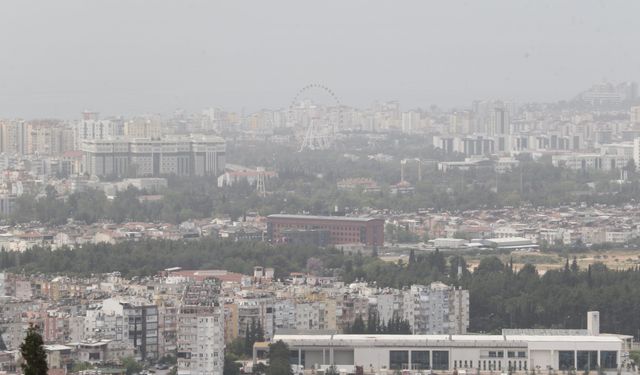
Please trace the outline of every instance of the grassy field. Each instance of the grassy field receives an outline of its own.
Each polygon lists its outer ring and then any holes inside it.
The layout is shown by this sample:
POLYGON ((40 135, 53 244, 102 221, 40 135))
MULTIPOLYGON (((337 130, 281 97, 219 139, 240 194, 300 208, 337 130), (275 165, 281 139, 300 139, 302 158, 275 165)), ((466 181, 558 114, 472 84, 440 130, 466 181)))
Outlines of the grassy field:
MULTIPOLYGON (((608 250, 604 251, 569 254, 569 261, 572 262, 574 256, 575 256, 581 269, 587 268, 589 264, 600 263, 604 264, 611 269, 625 269, 640 265, 640 251, 624 249, 608 250)), ((540 273, 542 274, 549 270, 563 268, 566 261, 566 256, 562 254, 521 251, 515 251, 507 254, 498 254, 501 260, 506 263, 513 259, 515 269, 519 269, 526 263, 534 264, 540 273)), ((490 254, 465 254, 465 258, 469 266, 469 270, 472 270, 479 264, 480 260, 490 254)), ((384 261, 395 262, 399 260, 407 262, 409 257, 405 254, 386 254, 379 257, 384 261)), ((496 255, 492 251, 491 255, 496 255)))
MULTIPOLYGON (((578 264, 581 269, 587 268, 589 264, 602 263, 612 269, 625 269, 640 265, 640 251, 622 249, 620 250, 610 250, 598 252, 592 252, 569 254, 569 261, 572 262, 574 256, 577 258, 578 264)), ((565 255, 561 254, 529 252, 515 251, 509 254, 503 254, 499 255, 502 261, 506 263, 512 258, 514 262, 514 268, 519 269, 526 263, 534 264, 541 274, 549 270, 563 268, 566 261, 565 255)), ((482 257, 474 257, 468 260, 471 268, 476 267, 482 257)))

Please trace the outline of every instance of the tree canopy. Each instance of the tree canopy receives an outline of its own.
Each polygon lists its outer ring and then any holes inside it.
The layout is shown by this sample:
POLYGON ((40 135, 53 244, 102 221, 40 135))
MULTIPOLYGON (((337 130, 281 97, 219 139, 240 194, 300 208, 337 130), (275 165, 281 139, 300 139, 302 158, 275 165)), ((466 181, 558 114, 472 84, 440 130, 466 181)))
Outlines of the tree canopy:
POLYGON ((289 362, 290 351, 288 345, 280 340, 276 342, 269 345, 269 353, 268 357, 269 361, 269 364, 267 368, 266 375, 293 375, 293 372, 289 362))
POLYGON ((23 343, 20 346, 20 350, 23 361, 21 365, 22 371, 24 375, 47 375, 48 371, 47 356, 43 344, 43 339, 38 330, 38 327, 34 325, 30 325, 23 343))

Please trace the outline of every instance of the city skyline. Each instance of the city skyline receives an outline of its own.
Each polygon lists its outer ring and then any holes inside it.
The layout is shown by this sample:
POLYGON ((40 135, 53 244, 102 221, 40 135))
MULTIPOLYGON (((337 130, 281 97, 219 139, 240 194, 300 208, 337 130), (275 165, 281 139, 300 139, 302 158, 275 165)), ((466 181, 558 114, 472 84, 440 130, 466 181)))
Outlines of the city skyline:
POLYGON ((0 2, 0 278, 0 375, 436 375, 577 375, 640 375, 640 58, 636 28, 640 2, 628 0, 457 0, 351 1, 69 0, 7 0, 0 2))
POLYGON ((481 5, 465 2, 388 4, 355 2, 331 2, 324 6, 284 1, 256 4, 189 2, 188 7, 165 1, 154 2, 153 9, 141 1, 110 2, 108 6, 68 0, 47 4, 13 1, 0 18, 0 39, 8 56, 0 64, 0 114, 4 117, 49 117, 72 118, 85 107, 111 116, 172 111, 180 107, 190 111, 219 106, 237 111, 286 107, 299 88, 311 82, 320 82, 334 89, 345 103, 362 107, 376 100, 398 100, 408 107, 459 106, 484 97, 521 102, 539 101, 546 102, 569 99, 595 82, 637 80, 640 72, 640 53, 633 51, 633 10, 599 1, 538 2, 520 1, 515 2, 485 1, 481 5))

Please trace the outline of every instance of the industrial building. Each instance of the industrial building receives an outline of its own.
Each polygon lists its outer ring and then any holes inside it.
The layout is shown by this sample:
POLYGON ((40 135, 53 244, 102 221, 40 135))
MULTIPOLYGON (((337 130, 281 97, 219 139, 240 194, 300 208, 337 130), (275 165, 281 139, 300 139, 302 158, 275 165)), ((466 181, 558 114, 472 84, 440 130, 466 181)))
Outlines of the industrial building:
POLYGON ((291 239, 301 240, 302 236, 301 232, 308 231, 311 237, 323 239, 323 243, 326 236, 320 236, 317 231, 324 231, 328 232, 327 245, 351 244, 363 244, 367 246, 382 246, 384 243, 384 219, 334 216, 323 216, 291 215, 277 214, 267 216, 267 231, 268 239, 273 243, 289 243, 291 239), (288 238, 287 233, 294 233, 291 231, 295 231, 295 236, 288 238))

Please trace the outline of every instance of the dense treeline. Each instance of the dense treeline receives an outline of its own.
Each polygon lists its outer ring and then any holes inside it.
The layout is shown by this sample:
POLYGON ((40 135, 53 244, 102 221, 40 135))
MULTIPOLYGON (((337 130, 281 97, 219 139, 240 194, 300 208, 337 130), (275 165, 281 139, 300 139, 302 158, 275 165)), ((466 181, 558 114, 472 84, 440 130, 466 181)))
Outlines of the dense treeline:
POLYGON ((248 153, 246 144, 230 144, 227 151, 229 160, 235 160, 246 165, 261 165, 278 171, 282 181, 273 181, 272 190, 304 191, 304 195, 298 197, 305 210, 316 213, 338 206, 355 208, 366 207, 412 211, 419 207, 443 210, 459 210, 531 204, 535 206, 554 206, 576 202, 615 204, 623 204, 640 199, 640 180, 632 161, 624 168, 628 175, 628 182, 621 184, 615 181, 620 177, 618 171, 576 171, 552 166, 551 157, 544 157, 535 162, 527 154, 519 155, 520 165, 507 173, 497 174, 490 168, 477 170, 441 172, 436 169, 435 164, 422 165, 422 181, 418 181, 416 163, 408 163, 405 170, 405 179, 415 186, 414 194, 395 196, 385 187, 400 181, 400 158, 417 158, 434 161, 451 160, 461 160, 464 156, 457 154, 444 155, 441 150, 430 147, 430 137, 412 136, 399 138, 378 144, 362 142, 344 150, 346 154, 336 151, 299 153, 281 146, 258 142, 248 153), (363 194, 359 192, 341 192, 336 190, 335 181, 350 177, 369 177, 378 182, 383 189, 379 194, 363 194), (380 161, 367 157, 379 153, 395 156, 391 161, 380 161))
POLYGON ((504 265, 496 258, 485 258, 474 273, 464 277, 461 284, 470 291, 470 312, 473 318, 471 324, 471 330, 496 330, 501 327, 528 328, 535 327, 576 328, 586 328, 586 310, 597 310, 601 312, 601 329, 607 332, 625 333, 638 337, 640 322, 637 312, 640 307, 640 271, 636 269, 621 271, 608 270, 603 264, 596 264, 585 270, 579 270, 575 259, 571 266, 567 263, 564 269, 548 271, 540 277, 534 266, 528 264, 515 273, 512 266, 504 265))
MULTIPOLYGON (((531 204, 535 206, 555 206, 577 202, 623 204, 640 200, 640 180, 633 163, 627 167, 629 182, 621 184, 613 181, 620 177, 615 173, 575 171, 553 167, 549 159, 535 161, 521 155, 521 165, 509 172, 498 175, 491 169, 445 172, 437 171, 434 164, 422 166, 422 181, 418 181, 415 162, 407 164, 405 178, 413 184, 415 189, 412 194, 394 195, 388 187, 400 181, 400 158, 406 157, 441 160, 445 157, 437 150, 424 146, 427 139, 399 139, 398 146, 365 148, 345 157, 342 153, 334 151, 301 153, 287 147, 262 144, 254 146, 228 144, 228 159, 248 166, 264 166, 279 173, 279 178, 267 181, 267 197, 260 197, 249 183, 238 183, 231 187, 218 188, 216 177, 169 178, 169 187, 156 192, 162 195, 161 200, 141 201, 140 196, 149 193, 132 188, 121 192, 109 200, 102 191, 91 190, 74 193, 64 198, 57 195, 53 187, 46 187, 42 194, 25 194, 17 200, 15 213, 8 219, 14 223, 37 221, 52 225, 64 224, 69 218, 88 223, 100 221, 143 221, 179 223, 186 220, 223 215, 239 220, 250 211, 263 215, 283 212, 296 213, 327 214, 335 210, 353 211, 367 207, 411 212, 419 208, 432 208, 438 210, 462 210, 531 204), (378 182, 381 188, 381 192, 342 191, 337 189, 336 181, 351 177, 368 177, 378 182), (367 156, 378 152, 394 155, 395 159, 378 161, 367 156)), ((449 159, 459 159, 460 155, 448 155, 449 159)))
POLYGON ((177 265, 187 269, 222 269, 247 274, 253 274, 253 267, 259 265, 276 268, 276 277, 283 277, 292 272, 306 269, 308 259, 322 256, 324 266, 337 269, 345 256, 335 250, 325 250, 313 247, 273 247, 263 243, 231 243, 208 238, 196 241, 186 241, 152 240, 137 242, 129 241, 111 245, 105 243, 84 245, 74 249, 64 248, 53 251, 49 248, 35 247, 22 253, 0 251, 0 269, 12 269, 30 273, 64 274, 85 275, 118 271, 124 276, 148 276, 156 274, 160 270, 177 265))
POLYGON ((216 268, 249 274, 256 265, 276 268, 276 278, 283 278, 291 272, 304 270, 317 274, 340 276, 346 282, 365 280, 381 287, 403 288, 415 283, 426 284, 438 280, 470 290, 471 331, 495 331, 504 327, 522 328, 541 327, 586 328, 586 311, 594 309, 601 311, 601 326, 604 331, 637 335, 640 324, 640 287, 640 271, 636 269, 621 271, 610 270, 600 263, 580 271, 576 262, 568 263, 563 269, 548 271, 540 276, 533 265, 527 265, 515 272, 511 264, 503 264, 496 256, 485 257, 473 272, 468 271, 465 260, 458 256, 447 257, 439 251, 417 255, 412 253, 407 262, 392 263, 357 254, 347 255, 338 250, 290 246, 274 247, 261 243, 231 243, 208 239, 182 242, 160 241, 126 242, 113 245, 104 244, 86 245, 73 250, 65 249, 54 251, 44 248, 34 248, 23 253, 0 251, 0 269, 9 269, 16 272, 57 274, 61 273, 83 275, 119 271, 125 276, 152 275, 159 270, 173 266, 188 268, 216 268))
MULTIPOLYGON (((101 221, 119 222, 132 221, 162 222, 179 223, 186 220, 213 216, 215 213, 228 214, 235 212, 225 195, 225 191, 215 188, 215 179, 207 178, 195 178, 187 184, 176 183, 174 187, 155 192, 163 195, 161 200, 142 201, 140 197, 149 193, 132 187, 117 193, 113 199, 108 199, 104 192, 92 189, 73 193, 66 197, 59 197, 52 186, 46 186, 44 195, 37 197, 31 194, 25 194, 17 199, 15 212, 7 219, 14 223, 37 221, 51 225, 63 225, 70 219, 90 224, 101 221)), ((250 195, 253 189, 247 186, 236 186, 235 190, 226 193, 237 199, 241 196, 250 195)))

